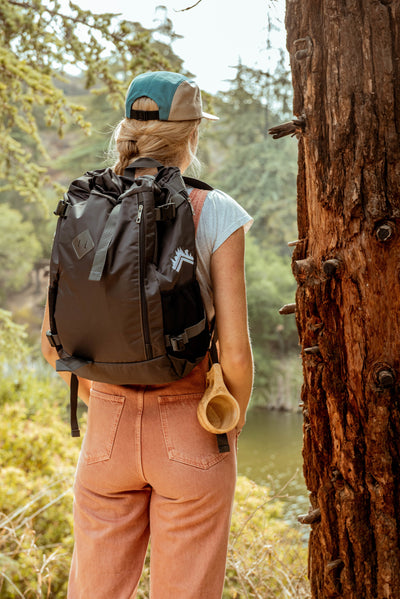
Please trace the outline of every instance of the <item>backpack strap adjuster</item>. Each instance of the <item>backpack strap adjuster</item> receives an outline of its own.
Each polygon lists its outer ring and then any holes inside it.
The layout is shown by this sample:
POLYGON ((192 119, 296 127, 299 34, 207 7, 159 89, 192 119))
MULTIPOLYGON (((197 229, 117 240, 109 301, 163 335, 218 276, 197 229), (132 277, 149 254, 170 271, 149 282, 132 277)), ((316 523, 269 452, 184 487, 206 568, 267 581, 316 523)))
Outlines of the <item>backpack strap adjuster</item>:
POLYGON ((185 347, 189 340, 187 335, 185 331, 182 335, 177 336, 173 337, 169 337, 170 344, 173 352, 177 352, 184 351, 186 347, 185 347))
POLYGON ((46 332, 46 336, 49 342, 52 347, 56 348, 61 346, 60 340, 57 334, 53 334, 50 330, 46 332))
POLYGON ((174 219, 176 215, 176 207, 174 203, 170 202, 169 203, 159 206, 155 207, 155 219, 158 221, 165 221, 174 219))
POLYGON ((67 213, 70 207, 70 203, 63 199, 59 201, 54 213, 56 216, 65 217, 67 216, 67 213))
POLYGON ((197 336, 202 333, 207 326, 207 321, 205 316, 201 321, 187 328, 179 335, 165 335, 165 343, 167 348, 171 347, 173 352, 178 352, 183 351, 187 348, 185 346, 189 343, 190 339, 197 336))

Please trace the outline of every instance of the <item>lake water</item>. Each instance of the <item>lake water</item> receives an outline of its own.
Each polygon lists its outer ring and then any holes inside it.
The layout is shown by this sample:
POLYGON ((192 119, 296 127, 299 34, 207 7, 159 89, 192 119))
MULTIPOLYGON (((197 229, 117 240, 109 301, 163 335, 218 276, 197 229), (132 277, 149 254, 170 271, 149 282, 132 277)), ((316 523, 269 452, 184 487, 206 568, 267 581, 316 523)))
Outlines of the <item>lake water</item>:
POLYGON ((272 495, 281 497, 284 504, 284 518, 298 527, 297 516, 308 512, 309 506, 308 494, 302 473, 302 430, 303 418, 301 414, 275 411, 254 408, 248 414, 246 424, 239 438, 238 461, 238 471, 240 475, 244 475, 257 483, 268 486, 272 495))

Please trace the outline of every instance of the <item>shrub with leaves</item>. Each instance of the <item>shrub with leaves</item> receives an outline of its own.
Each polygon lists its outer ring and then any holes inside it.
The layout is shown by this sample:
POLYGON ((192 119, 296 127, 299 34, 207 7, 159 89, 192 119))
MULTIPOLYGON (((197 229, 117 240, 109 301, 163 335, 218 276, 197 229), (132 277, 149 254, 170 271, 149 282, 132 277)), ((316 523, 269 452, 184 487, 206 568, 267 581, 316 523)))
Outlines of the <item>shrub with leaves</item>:
POLYGON ((68 573, 73 543, 72 532, 72 483, 79 450, 78 440, 70 438, 68 423, 63 419, 64 410, 60 402, 67 396, 64 384, 53 377, 40 378, 24 364, 2 379, 0 385, 0 403, 2 411, 0 428, 0 596, 9 598, 20 597, 65 597, 68 573))
POLYGON ((287 524, 283 518, 283 507, 279 500, 271 497, 268 489, 255 483, 244 477, 239 477, 236 490, 227 564, 227 572, 223 599, 264 599, 269 598, 298 599, 310 597, 308 583, 306 576, 306 548, 302 541, 300 532, 287 524))
POLYGON ((83 10, 76 4, 70 2, 68 7, 57 0, 36 0, 29 2, 21 0, 0 0, 0 68, 1 72, 0 95, 2 114, 0 125, 0 164, 2 184, 0 190, 11 190, 28 199, 41 199, 40 191, 46 170, 42 159, 47 156, 39 133, 38 116, 44 117, 45 124, 55 126, 61 136, 68 118, 87 131, 89 127, 83 116, 83 107, 67 99, 62 89, 64 67, 71 65, 85 73, 87 88, 102 86, 107 91, 112 104, 121 106, 126 86, 124 79, 144 70, 168 68, 168 62, 158 51, 153 43, 151 31, 146 30, 138 24, 121 19, 114 13, 96 14, 83 10))

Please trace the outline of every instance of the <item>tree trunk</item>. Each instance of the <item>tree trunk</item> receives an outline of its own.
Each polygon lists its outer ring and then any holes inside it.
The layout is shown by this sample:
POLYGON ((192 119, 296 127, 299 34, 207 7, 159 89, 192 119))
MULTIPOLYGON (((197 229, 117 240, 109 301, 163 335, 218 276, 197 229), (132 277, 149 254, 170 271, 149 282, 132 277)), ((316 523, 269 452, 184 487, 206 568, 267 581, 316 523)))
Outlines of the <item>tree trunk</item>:
POLYGON ((286 23, 294 89, 294 115, 305 117, 305 129, 299 140, 298 209, 299 242, 293 254, 293 271, 298 283, 296 315, 303 356, 304 380, 302 399, 304 406, 304 472, 311 503, 311 531, 309 547, 309 572, 313 598, 375 599, 400 597, 400 257, 400 0, 287 0, 286 23))

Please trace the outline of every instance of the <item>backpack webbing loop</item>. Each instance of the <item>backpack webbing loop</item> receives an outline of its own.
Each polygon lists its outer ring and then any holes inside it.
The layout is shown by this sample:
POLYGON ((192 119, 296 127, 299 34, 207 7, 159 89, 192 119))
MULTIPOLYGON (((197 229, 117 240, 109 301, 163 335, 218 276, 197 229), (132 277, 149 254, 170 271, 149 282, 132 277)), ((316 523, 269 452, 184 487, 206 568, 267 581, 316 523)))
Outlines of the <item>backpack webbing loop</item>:
POLYGON ((71 208, 71 204, 67 201, 63 199, 59 201, 57 206, 55 210, 54 209, 54 214, 57 216, 63 217, 67 216, 67 214, 70 208, 71 208))
POLYGON ((176 204, 171 202, 166 204, 155 207, 155 217, 156 221, 166 221, 174 219, 176 215, 176 204))
POLYGON ((92 267, 89 276, 89 281, 100 281, 106 260, 108 248, 112 240, 117 224, 119 212, 121 207, 121 203, 117 203, 110 213, 107 222, 105 226, 94 258, 92 267))
POLYGON ((76 375, 72 373, 71 375, 70 388, 70 413, 71 435, 73 437, 80 437, 80 432, 77 415, 78 393, 78 389, 79 383, 78 379, 76 375))

